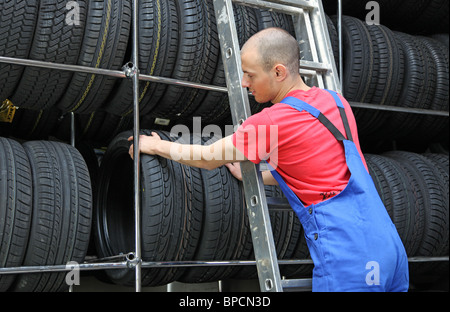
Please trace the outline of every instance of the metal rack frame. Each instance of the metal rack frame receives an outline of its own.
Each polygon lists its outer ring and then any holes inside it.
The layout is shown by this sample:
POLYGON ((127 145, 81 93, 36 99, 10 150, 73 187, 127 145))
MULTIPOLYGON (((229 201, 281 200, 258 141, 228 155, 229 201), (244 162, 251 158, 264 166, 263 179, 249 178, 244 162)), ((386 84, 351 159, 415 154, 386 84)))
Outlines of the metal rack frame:
MULTIPOLYGON (((140 159, 138 149, 134 149, 134 198, 135 220, 135 251, 124 255, 119 255, 79 264, 79 270, 122 269, 126 268, 135 269, 135 292, 141 292, 141 268, 209 266, 256 265, 263 273, 259 272, 261 291, 282 291, 283 286, 289 286, 287 281, 282 285, 276 283, 280 280, 278 264, 313 264, 312 260, 277 260, 273 246, 266 250, 264 246, 255 246, 255 261, 177 261, 143 262, 141 256, 140 217, 140 198, 139 193, 140 175, 140 159), (268 256, 271 260, 269 261, 272 266, 267 273, 267 263, 263 260, 268 256), (270 278, 277 274, 275 281, 270 278), (257 255, 261 250, 264 256, 257 255)), ((168 78, 140 74, 138 60, 138 0, 132 0, 132 50, 131 61, 123 66, 122 71, 63 64, 0 56, 0 63, 5 63, 103 75, 119 78, 131 79, 133 83, 133 115, 134 123, 133 132, 134 138, 133 143, 136 147, 139 143, 139 80, 154 82, 228 93, 230 97, 230 103, 243 101, 245 114, 248 114, 248 99, 247 95, 242 98, 242 92, 231 92, 230 88, 214 86, 168 78)), ((261 180, 254 165, 245 166, 241 169, 253 177, 243 182, 249 190, 247 194, 257 193, 258 197, 250 195, 247 201, 252 205, 263 219, 256 219, 252 217, 249 208, 249 216, 255 224, 265 224, 269 231, 264 233, 267 239, 273 243, 267 211, 268 206, 278 210, 291 210, 286 201, 267 201, 261 190, 261 180)), ((268 8, 275 11, 292 15, 294 19, 301 10, 311 8, 311 1, 321 4, 321 0, 214 0, 216 15, 222 10, 224 6, 228 6, 228 23, 235 27, 232 11, 231 2, 243 5, 268 8)), ((450 112, 388 106, 364 103, 350 102, 351 106, 360 108, 432 115, 448 117, 450 112)), ((46 272, 59 272, 73 270, 66 265, 29 266, 0 268, 0 274, 12 274, 46 272)), ((226 71, 229 66, 227 76, 230 72, 235 76, 227 79, 227 85, 230 85, 229 79, 238 79, 240 67, 239 53, 233 53, 238 45, 234 42, 234 47, 222 47, 222 55, 226 64, 230 58, 228 65, 224 64, 226 71)), ((341 0, 338 0, 338 25, 340 61, 340 73, 343 73, 342 62, 342 38, 341 25, 342 9, 341 0)), ((301 61, 301 73, 308 75, 313 71, 320 71, 322 66, 319 62, 301 61)), ((450 261, 448 257, 410 257, 408 262, 450 261)), ((307 286, 311 284, 311 279, 304 279, 295 286, 307 286)), ((72 112, 72 127, 71 145, 75 144, 73 118, 72 112)), ((242 121, 235 112, 233 118, 235 125, 242 121)))

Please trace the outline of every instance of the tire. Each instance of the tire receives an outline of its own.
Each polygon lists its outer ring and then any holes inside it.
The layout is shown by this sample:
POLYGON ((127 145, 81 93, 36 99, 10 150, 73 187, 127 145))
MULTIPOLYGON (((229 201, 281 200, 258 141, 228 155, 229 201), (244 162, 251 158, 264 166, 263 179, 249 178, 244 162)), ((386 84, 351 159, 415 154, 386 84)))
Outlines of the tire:
MULTIPOLYGON (((38 10, 38 1, 34 0, 28 0, 24 1, 20 0, 12 1, 1 0, 0 5, 0 56, 15 57, 24 59, 28 57, 33 37, 36 18, 38 10)), ((12 65, 5 63, 0 63, 0 103, 12 95, 21 77, 24 67, 19 65, 12 65)))
MULTIPOLYGON (((196 245, 196 237, 195 224, 201 221, 194 206, 194 201, 198 198, 188 197, 186 190, 195 175, 191 175, 190 180, 184 179, 183 170, 180 164, 160 157, 143 154, 140 158, 141 162, 141 231, 142 257, 143 261, 177 261, 192 260, 193 249, 196 245)), ((134 250, 134 214, 133 163, 128 153, 130 143, 126 140, 132 135, 132 131, 127 131, 118 135, 110 144, 103 158, 99 174, 96 203, 95 224, 96 250, 99 256, 104 257, 127 253, 134 250)), ((164 285, 178 279, 180 275, 184 272, 183 268, 174 267, 161 269, 143 269, 142 274, 142 286, 164 285)), ((107 270, 106 274, 113 283, 125 285, 134 285, 134 270, 107 270)), ((169 138, 162 132, 158 132, 164 140, 169 138)), ((144 135, 150 132, 143 130, 144 135)))
MULTIPOLYGON (((213 91, 209 91, 199 107, 194 111, 193 116, 199 116, 202 118, 202 122, 213 124, 232 124, 229 100, 227 93, 213 91)), ((258 31, 255 9, 247 7, 233 4, 233 10, 238 36, 239 45, 241 46, 254 34, 258 31)), ((218 64, 212 81, 212 85, 226 87, 226 78, 221 54, 220 53, 218 64)))
MULTIPOLYGON (((31 219, 32 203, 32 186, 30 174, 30 165, 23 147, 17 142, 13 140, 0 137, 0 214, 1 218, 0 227, 0 268, 21 266, 23 261, 27 245, 31 219)), ((16 275, 4 275, 0 274, 0 292, 7 291, 16 278, 16 275)))
MULTIPOLYGON (((420 39, 403 33, 396 32, 395 35, 399 40, 405 54, 405 78, 401 94, 397 106, 413 108, 421 108, 426 109, 430 107, 436 84, 436 72, 435 65, 428 50, 425 48, 420 39)), ((404 113, 392 113, 383 130, 381 135, 389 135, 395 138, 400 138, 408 136, 420 123, 422 119, 420 115, 404 113)))
MULTIPOLYGON (((83 262, 86 254, 89 242, 92 216, 92 194, 89 173, 86 165, 80 153, 74 148, 66 144, 48 141, 30 141, 23 144, 31 165, 31 171, 33 186, 33 209, 30 233, 23 265, 28 266, 60 265, 65 264, 69 261, 83 262)), ((14 291, 28 292, 35 291, 47 291, 51 292, 67 290, 68 286, 65 282, 66 273, 43 273, 23 274, 18 277, 12 289, 14 291)))
MULTIPOLYGON (((203 183, 203 187, 201 191, 203 195, 203 214, 202 219, 201 232, 193 260, 235 260, 240 259, 244 244, 242 237, 245 233, 244 209, 238 181, 231 175, 225 166, 220 167, 212 170, 207 170, 201 169, 201 174, 203 183)), ((229 278, 235 271, 232 266, 219 266, 217 267, 209 267, 203 268, 195 267, 187 269, 184 275, 180 277, 179 281, 190 283, 210 282, 229 278)), ((202 138, 201 144, 208 145, 211 142, 206 138, 202 138)))
MULTIPOLYGON (((219 57, 219 46, 216 26, 214 16, 213 6, 211 1, 201 0, 181 0, 176 1, 179 19, 179 42, 176 61, 174 70, 172 74, 172 78, 191 82, 195 82, 207 84, 211 83, 217 64, 219 57)), ((150 114, 154 117, 177 120, 189 117, 198 107, 206 94, 206 90, 169 85, 163 97, 159 103, 150 114)))
POLYGON ((411 255, 415 254, 418 245, 417 232, 414 224, 421 221, 415 219, 416 215, 415 210, 416 208, 414 204, 416 200, 408 179, 398 162, 390 158, 380 155, 366 154, 365 156, 368 168, 379 195, 392 221, 396 228, 405 248, 407 255, 411 255))
MULTIPOLYGON (((377 79, 374 74, 378 65, 375 58, 375 53, 370 34, 367 25, 358 19, 348 16, 342 16, 343 48, 344 46, 343 65, 343 91, 345 96, 349 101, 362 102, 370 102, 374 93, 377 79)), ((379 115, 379 111, 370 111, 362 109, 354 109, 355 117, 359 126, 359 131, 363 132, 371 130, 367 125, 379 115)), ((336 17, 331 18, 335 21, 336 17)))
MULTIPOLYGON (((174 68, 178 46, 178 16, 175 1, 171 0, 147 0, 143 1, 139 1, 138 22, 139 20, 139 63, 140 73, 148 75, 164 77, 171 77, 174 68)), ((133 109, 133 87, 131 79, 120 79, 116 84, 115 89, 110 96, 106 109, 110 113, 121 116, 125 116, 131 113, 133 109)), ((140 81, 139 109, 142 115, 148 114, 158 103, 167 88, 166 84, 151 82, 146 82, 140 81)))
MULTIPOLYGON (((67 0, 43 0, 39 2, 39 8, 34 35, 28 58, 34 60, 66 64, 75 65, 78 58, 79 53, 86 20, 86 14, 87 6, 86 1, 78 1, 79 9, 79 26, 70 25, 66 21, 66 17, 69 9, 66 8, 67 0)), ((26 67, 14 93, 10 100, 17 106, 23 108, 29 108, 37 110, 47 109, 54 106, 65 92, 73 73, 69 71, 56 70, 33 67, 26 67)))
MULTIPOLYGON (((449 198, 449 157, 448 155, 432 153, 427 153, 423 155, 433 164, 440 174, 443 182, 443 189, 447 191, 443 195, 444 197, 449 198)), ((447 220, 446 225, 444 232, 444 246, 445 246, 439 256, 445 256, 449 255, 449 225, 448 221, 449 215, 449 206, 447 205, 444 211, 446 216, 445 220, 447 220)), ((435 270, 440 273, 448 273, 449 267, 447 263, 438 264, 435 270)))
MULTIPOLYGON (((79 56, 76 61, 78 65, 115 70, 120 70, 123 64, 130 32, 131 22, 131 5, 130 0, 89 0, 89 8, 83 40, 79 56)), ((65 90, 64 95, 58 104, 58 108, 63 112, 74 112, 87 114, 95 111, 101 107, 113 88, 117 78, 104 75, 99 75, 75 72, 67 89, 65 90)))
MULTIPOLYGON (((424 47, 431 56, 433 62, 436 70, 436 77, 433 93, 429 92, 430 99, 428 108, 431 110, 445 111, 449 111, 449 68, 448 47, 446 47, 440 42, 431 38, 423 37, 419 37, 424 47)), ((440 132, 444 130, 445 124, 448 123, 448 118, 426 115, 421 118, 420 124, 417 129, 414 129, 414 134, 418 136, 423 140, 428 140, 431 138, 436 138, 440 132)))
MULTIPOLYGON (((376 83, 373 95, 369 102, 374 104, 396 106, 399 99, 403 84, 404 74, 404 53, 393 32, 389 29, 381 25, 370 25, 368 27, 371 37, 375 55, 374 60, 377 64, 374 68, 374 79, 376 83)), ((378 112, 370 121, 366 121, 364 128, 367 135, 371 134, 376 135, 377 131, 383 127, 383 123, 388 117, 390 113, 378 112)))
MULTIPOLYGON (((414 191, 422 196, 424 215, 424 230, 421 242, 414 256, 436 256, 442 253, 448 238, 446 235, 446 227, 448 227, 448 197, 442 197, 442 194, 446 194, 447 190, 443 190, 444 182, 439 172, 435 168, 433 164, 423 156, 408 152, 394 151, 385 154, 404 163, 411 169, 415 171, 419 188, 414 191)), ((428 263, 427 264, 415 266, 414 273, 422 273, 430 270, 436 264, 428 263)))
MULTIPOLYGON (((301 240, 301 234, 302 230, 301 225, 297 217, 293 211, 273 211, 269 210, 269 214, 271 222, 271 226, 278 260, 279 259, 290 259, 298 257, 297 249, 299 240, 301 240)), ((244 266, 235 274, 234 278, 247 279, 252 279, 257 278, 256 266, 244 266)), ((240 260, 254 260, 255 258, 250 227, 247 212, 245 216, 247 226, 246 229, 247 233, 246 235, 247 243, 250 247, 250 253, 246 253, 245 257, 240 260)), ((271 186, 265 185, 265 193, 267 198, 286 198, 278 186, 271 186)), ((297 268, 289 265, 280 267, 282 269, 283 275, 291 275, 297 272, 297 268)))

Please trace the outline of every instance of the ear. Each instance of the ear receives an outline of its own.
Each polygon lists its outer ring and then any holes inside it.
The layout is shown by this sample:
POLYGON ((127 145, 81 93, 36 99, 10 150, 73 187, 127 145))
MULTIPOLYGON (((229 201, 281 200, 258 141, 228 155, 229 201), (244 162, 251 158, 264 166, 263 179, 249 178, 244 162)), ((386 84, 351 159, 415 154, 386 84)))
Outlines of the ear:
POLYGON ((281 64, 276 64, 273 69, 274 75, 276 80, 281 82, 285 80, 288 74, 288 71, 285 65, 281 64))

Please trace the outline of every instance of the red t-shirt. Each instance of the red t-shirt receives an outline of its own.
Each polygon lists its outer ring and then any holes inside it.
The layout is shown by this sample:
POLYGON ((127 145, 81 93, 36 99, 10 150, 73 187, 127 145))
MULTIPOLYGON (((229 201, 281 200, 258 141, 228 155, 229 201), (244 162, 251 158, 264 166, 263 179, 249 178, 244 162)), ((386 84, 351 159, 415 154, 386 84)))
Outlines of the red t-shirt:
MULTIPOLYGON (((248 118, 237 130, 232 137, 233 143, 251 162, 258 163, 262 160, 267 160, 271 166, 275 168, 287 184, 306 206, 317 203, 336 195, 345 188, 348 182, 350 175, 345 159, 343 144, 337 140, 325 126, 308 112, 304 111, 300 112, 286 104, 278 103, 248 118)), ((286 95, 295 97, 320 110, 345 136, 345 131, 339 111, 333 98, 327 91, 314 87, 307 91, 297 90, 291 92, 286 95)), ((352 134, 353 139, 367 169, 366 164, 360 149, 355 119, 350 106, 346 100, 340 96, 346 112, 352 134)))

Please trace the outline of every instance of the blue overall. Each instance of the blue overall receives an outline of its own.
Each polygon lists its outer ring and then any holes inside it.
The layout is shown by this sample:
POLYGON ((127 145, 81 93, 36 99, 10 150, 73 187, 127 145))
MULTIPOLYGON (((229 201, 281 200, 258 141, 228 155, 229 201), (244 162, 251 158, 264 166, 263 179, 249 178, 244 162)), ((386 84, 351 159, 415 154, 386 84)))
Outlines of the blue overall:
POLYGON ((343 104, 335 92, 327 90, 333 97, 340 111, 348 139, 318 110, 310 105, 294 97, 287 97, 282 102, 300 111, 305 110, 322 122, 344 146, 347 165, 351 174, 348 184, 341 193, 325 201, 305 207, 299 199, 274 169, 272 173, 299 219, 303 227, 308 247, 314 264, 312 285, 313 291, 407 291, 409 284, 408 262, 406 252, 395 227, 391 220, 363 163, 359 153, 352 139, 343 104))

